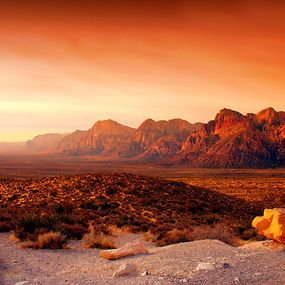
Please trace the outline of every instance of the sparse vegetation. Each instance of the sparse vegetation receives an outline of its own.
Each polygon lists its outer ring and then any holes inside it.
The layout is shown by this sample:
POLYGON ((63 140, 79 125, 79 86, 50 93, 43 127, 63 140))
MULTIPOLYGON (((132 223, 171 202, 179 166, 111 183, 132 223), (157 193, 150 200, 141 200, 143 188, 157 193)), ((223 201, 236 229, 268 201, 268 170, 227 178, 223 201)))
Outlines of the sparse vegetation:
POLYGON ((231 187, 238 187, 238 192, 228 187, 229 183, 227 179, 216 179, 214 184, 212 179, 204 183, 202 179, 185 179, 185 182, 197 184, 196 186, 186 184, 180 181, 170 181, 146 176, 126 174, 100 174, 93 175, 60 176, 51 178, 22 179, 0 178, 0 231, 7 231, 14 230, 15 236, 22 241, 37 241, 38 236, 50 232, 58 232, 70 239, 80 239, 87 236, 89 221, 96 225, 96 235, 97 241, 93 242, 94 246, 113 247, 112 242, 108 244, 107 240, 111 238, 108 229, 112 226, 131 232, 144 232, 147 240, 154 241, 160 245, 203 238, 217 238, 225 240, 229 233, 222 234, 222 229, 213 230, 217 224, 223 225, 227 224, 234 234, 245 240, 259 239, 255 231, 251 229, 251 220, 262 212, 265 207, 279 207, 283 205, 283 194, 279 186, 274 188, 257 186, 256 182, 251 186, 266 192, 266 198, 262 193, 255 197, 252 190, 248 196, 248 188, 243 189, 238 181, 233 180, 231 187), (206 186, 206 184, 213 186, 214 191, 200 186, 206 186), (216 189, 215 185, 223 185, 216 189))
POLYGON ((224 225, 220 224, 216 224, 214 225, 207 225, 197 226, 191 229, 179 229, 175 228, 165 233, 161 234, 152 240, 156 243, 157 246, 163 246, 176 243, 192 241, 206 239, 216 239, 224 242, 231 245, 236 246, 240 245, 241 241, 233 231, 228 227, 224 225))
POLYGON ((69 241, 65 236, 58 232, 49 232, 42 234, 38 235, 37 240, 35 241, 29 241, 22 243, 21 247, 25 248, 42 249, 54 249, 52 250, 58 249, 62 249, 66 248, 69 241))
POLYGON ((84 244, 86 248, 93 248, 108 249, 112 249, 116 248, 114 240, 111 236, 104 233, 95 229, 94 225, 90 225, 89 228, 89 233, 85 234, 83 238, 84 244))

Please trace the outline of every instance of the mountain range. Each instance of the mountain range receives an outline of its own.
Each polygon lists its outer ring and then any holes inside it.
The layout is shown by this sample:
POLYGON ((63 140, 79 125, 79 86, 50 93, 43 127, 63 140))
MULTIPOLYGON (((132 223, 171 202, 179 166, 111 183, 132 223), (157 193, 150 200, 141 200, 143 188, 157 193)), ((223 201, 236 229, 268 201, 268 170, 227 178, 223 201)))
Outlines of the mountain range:
POLYGON ((26 142, 24 146, 26 153, 69 155, 90 155, 108 160, 124 160, 154 162, 169 165, 187 165, 195 167, 223 167, 227 168, 244 167, 255 168, 285 166, 285 111, 278 112, 271 108, 267 108, 256 114, 250 113, 245 115, 229 109, 223 109, 208 123, 197 123, 193 124, 181 119, 155 121, 151 119, 147 119, 136 129, 128 127, 111 120, 97 121, 91 129, 85 131, 78 130, 70 134, 50 134, 40 135, 26 142))

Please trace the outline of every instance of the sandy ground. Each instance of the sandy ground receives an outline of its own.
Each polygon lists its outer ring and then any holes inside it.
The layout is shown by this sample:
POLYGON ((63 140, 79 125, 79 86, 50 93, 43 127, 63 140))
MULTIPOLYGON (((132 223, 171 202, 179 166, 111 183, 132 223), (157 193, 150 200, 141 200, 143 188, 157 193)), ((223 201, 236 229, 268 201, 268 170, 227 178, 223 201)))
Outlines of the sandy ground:
MULTIPOLYGON (((150 254, 139 255, 114 261, 105 260, 99 257, 99 249, 84 249, 79 242, 75 242, 70 245, 70 249, 53 251, 45 250, 20 249, 18 245, 9 239, 10 233, 0 234, 0 285, 10 285, 25 281, 29 284, 128 284, 155 284, 159 285, 178 284, 201 284, 205 285, 240 284, 276 285, 285 284, 285 246, 270 241, 253 243, 237 248, 233 247, 216 240, 205 240, 178 244, 160 248, 156 248, 148 244, 150 254), (131 263, 136 265, 138 270, 127 277, 112 277, 113 273, 124 263, 131 263), (210 264, 211 269, 195 271, 197 265, 201 262, 210 264), (148 269, 149 275, 142 277, 141 273, 148 269)), ((124 244, 124 238, 120 238, 119 243, 124 244)), ((128 240, 136 238, 138 236, 130 236, 128 240)))

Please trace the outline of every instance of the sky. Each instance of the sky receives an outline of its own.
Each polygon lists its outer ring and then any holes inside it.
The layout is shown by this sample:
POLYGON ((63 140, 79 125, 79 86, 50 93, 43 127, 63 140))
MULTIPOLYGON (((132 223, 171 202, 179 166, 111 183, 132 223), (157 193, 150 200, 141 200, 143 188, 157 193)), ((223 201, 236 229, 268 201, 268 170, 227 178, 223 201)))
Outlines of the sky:
POLYGON ((191 122, 206 122, 212 119, 219 110, 225 107, 233 109, 245 114, 249 112, 255 113, 270 106, 278 111, 285 110, 285 5, 280 1, 224 1, 220 0, 180 1, 163 0, 141 1, 114 1, 61 0, 54 1, 10 0, 0 2, 0 141, 24 141, 38 134, 54 132, 70 132, 77 129, 89 129, 97 120, 112 119, 132 127, 138 127, 146 118, 161 119, 182 118, 191 122))

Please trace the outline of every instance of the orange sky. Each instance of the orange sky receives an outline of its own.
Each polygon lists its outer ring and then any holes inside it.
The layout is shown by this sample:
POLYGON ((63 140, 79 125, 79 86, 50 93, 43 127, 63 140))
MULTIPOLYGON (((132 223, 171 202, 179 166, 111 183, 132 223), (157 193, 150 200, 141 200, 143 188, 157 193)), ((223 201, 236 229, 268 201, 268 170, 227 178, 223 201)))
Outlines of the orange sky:
POLYGON ((256 112, 271 105, 277 110, 285 110, 285 4, 280 4, 276 1, 159 1, 155 0, 151 1, 73 1, 39 1, 0 1, 0 123, 0 141, 14 141, 28 139, 39 133, 54 132, 62 132, 88 128, 97 120, 111 118, 127 125, 137 127, 145 118, 164 119, 180 117, 192 122, 202 121, 206 122, 214 117, 215 113, 224 107, 235 109, 243 113, 256 112))

